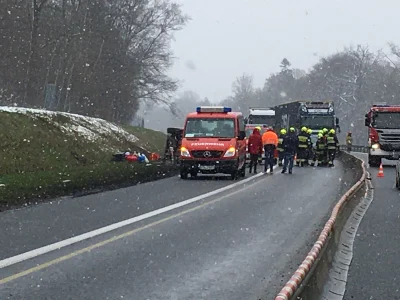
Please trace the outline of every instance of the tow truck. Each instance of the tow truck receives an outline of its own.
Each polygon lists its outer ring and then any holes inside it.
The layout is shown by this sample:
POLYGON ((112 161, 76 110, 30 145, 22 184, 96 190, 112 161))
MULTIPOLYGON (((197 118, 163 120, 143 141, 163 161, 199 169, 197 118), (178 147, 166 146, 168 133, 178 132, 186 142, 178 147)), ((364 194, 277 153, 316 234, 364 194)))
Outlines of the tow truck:
POLYGON ((367 126, 369 135, 368 142, 369 147, 368 160, 370 167, 379 167, 383 158, 390 160, 398 160, 400 153, 400 105, 389 105, 385 103, 376 103, 378 104, 373 104, 369 111, 365 116, 365 126, 367 126))
POLYGON ((246 138, 244 118, 241 112, 232 112, 232 108, 220 106, 202 106, 196 108, 196 112, 189 113, 186 118, 180 152, 180 175, 181 179, 187 179, 189 173, 192 177, 196 177, 199 173, 206 174, 214 174, 221 173, 230 174, 232 179, 245 176, 246 144, 246 138))
POLYGON ((316 142, 319 130, 325 128, 329 129, 336 128, 339 133, 340 131, 339 120, 335 115, 334 105, 333 101, 306 101, 302 100, 276 106, 275 109, 276 126, 278 130, 283 128, 287 130, 292 126, 298 130, 304 126, 312 130, 311 139, 314 145, 316 142))

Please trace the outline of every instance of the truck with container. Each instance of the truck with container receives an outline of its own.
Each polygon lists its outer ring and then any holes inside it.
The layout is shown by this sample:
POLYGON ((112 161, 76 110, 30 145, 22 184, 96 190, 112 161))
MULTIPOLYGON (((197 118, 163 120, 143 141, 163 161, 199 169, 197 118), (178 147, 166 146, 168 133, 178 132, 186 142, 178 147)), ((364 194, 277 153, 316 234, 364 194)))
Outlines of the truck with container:
POLYGON ((368 128, 368 143, 369 147, 368 158, 369 165, 372 167, 376 167, 380 166, 382 159, 397 160, 400 154, 400 105, 389 105, 385 103, 380 103, 378 104, 373 104, 369 111, 365 116, 365 124, 368 128))
POLYGON ((231 108, 220 106, 202 106, 196 108, 196 111, 188 114, 186 118, 180 152, 180 175, 181 179, 187 179, 189 174, 195 178, 199 173, 204 174, 215 174, 220 173, 229 174, 232 179, 245 176, 246 148, 246 138, 244 118, 241 112, 232 112, 231 108))
POLYGON ((296 101, 288 103, 282 104, 274 107, 275 111, 275 119, 276 121, 275 126, 277 130, 284 129, 288 131, 290 127, 294 127, 296 130, 300 130, 302 127, 306 127, 312 130, 311 139, 314 145, 316 142, 319 130, 324 128, 331 129, 335 129, 340 132, 339 120, 336 116, 333 101, 296 101))

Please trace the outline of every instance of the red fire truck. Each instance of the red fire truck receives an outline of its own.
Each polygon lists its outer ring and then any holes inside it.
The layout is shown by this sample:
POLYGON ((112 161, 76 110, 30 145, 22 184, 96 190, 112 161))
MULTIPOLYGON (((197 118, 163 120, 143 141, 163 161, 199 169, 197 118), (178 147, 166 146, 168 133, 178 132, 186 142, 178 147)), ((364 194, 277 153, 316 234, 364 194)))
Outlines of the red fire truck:
POLYGON ((369 112, 365 116, 365 124, 368 128, 369 138, 368 142, 369 146, 368 161, 371 167, 375 167, 379 166, 383 158, 391 160, 397 160, 400 153, 400 105, 389 105, 385 103, 375 104, 371 107, 369 112))

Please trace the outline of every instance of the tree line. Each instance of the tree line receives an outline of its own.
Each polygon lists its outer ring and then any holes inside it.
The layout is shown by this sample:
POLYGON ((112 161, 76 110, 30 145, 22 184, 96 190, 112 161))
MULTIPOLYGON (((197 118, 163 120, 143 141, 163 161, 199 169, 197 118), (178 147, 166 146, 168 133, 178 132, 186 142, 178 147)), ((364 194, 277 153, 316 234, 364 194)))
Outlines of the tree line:
POLYGON ((262 87, 254 87, 252 75, 242 74, 232 85, 232 95, 219 102, 247 114, 248 108, 252 106, 267 107, 298 100, 310 100, 314 101, 329 100, 334 100, 336 113, 339 118, 342 131, 341 142, 345 141, 343 136, 349 131, 353 132, 354 144, 366 145, 368 137, 366 128, 364 124, 364 117, 372 103, 383 102, 390 104, 400 104, 400 47, 390 43, 390 53, 386 54, 382 51, 373 52, 366 46, 359 45, 355 47, 349 47, 331 55, 322 58, 308 71, 293 68, 288 58, 282 60, 280 67, 280 72, 274 73, 269 76, 262 87))
POLYGON ((170 48, 170 42, 174 32, 183 28, 190 18, 182 13, 180 5, 168 0, 0 0, 1 11, 0 20, 0 105, 14 105, 63 111, 98 117, 120 123, 129 123, 134 116, 141 102, 167 103, 177 88, 177 82, 167 76, 166 72, 172 64, 172 54, 170 48))

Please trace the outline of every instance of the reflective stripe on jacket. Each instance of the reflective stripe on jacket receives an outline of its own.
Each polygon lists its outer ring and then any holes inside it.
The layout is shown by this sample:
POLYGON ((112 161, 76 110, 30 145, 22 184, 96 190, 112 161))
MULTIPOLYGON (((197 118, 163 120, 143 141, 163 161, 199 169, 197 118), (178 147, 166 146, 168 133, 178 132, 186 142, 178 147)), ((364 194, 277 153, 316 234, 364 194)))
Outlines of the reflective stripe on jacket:
POLYGON ((298 147, 301 148, 308 148, 309 146, 309 140, 308 136, 301 134, 299 134, 298 137, 299 144, 298 147))
POLYGON ((279 152, 283 152, 284 151, 283 144, 283 140, 285 135, 280 135, 278 139, 278 145, 277 149, 279 152))
POLYGON ((333 150, 335 149, 336 151, 337 145, 337 140, 336 136, 332 135, 329 135, 327 138, 327 147, 329 150, 333 150))

